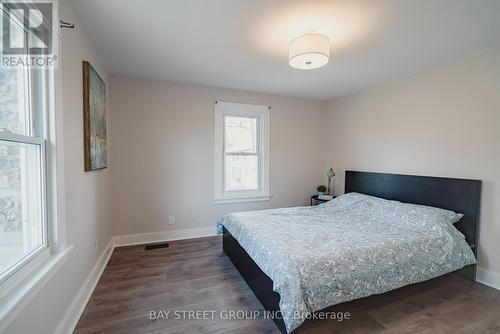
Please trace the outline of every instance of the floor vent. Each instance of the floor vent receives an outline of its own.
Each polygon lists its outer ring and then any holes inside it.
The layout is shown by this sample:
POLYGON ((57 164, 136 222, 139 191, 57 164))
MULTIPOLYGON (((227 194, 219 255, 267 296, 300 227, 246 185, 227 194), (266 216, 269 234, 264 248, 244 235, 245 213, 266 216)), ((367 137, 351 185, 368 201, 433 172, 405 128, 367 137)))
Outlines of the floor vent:
POLYGON ((145 250, 150 250, 164 248, 169 248, 169 243, 157 243, 153 244, 150 244, 145 246, 145 250))

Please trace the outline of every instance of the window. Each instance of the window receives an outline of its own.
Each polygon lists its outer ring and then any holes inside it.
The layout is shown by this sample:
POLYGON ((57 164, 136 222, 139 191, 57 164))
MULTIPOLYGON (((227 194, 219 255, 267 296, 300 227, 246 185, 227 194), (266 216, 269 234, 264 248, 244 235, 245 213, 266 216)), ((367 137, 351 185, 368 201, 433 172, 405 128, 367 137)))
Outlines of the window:
POLYGON ((215 106, 215 203, 228 203, 270 200, 269 187, 269 132, 270 108, 267 106, 231 103, 218 101, 215 106))
MULTIPOLYGON (((46 190, 46 155, 45 150, 47 131, 46 132, 47 86, 48 78, 46 69, 35 69, 7 67, 1 66, 0 71, 0 283, 4 281, 30 260, 48 249, 46 190)), ((21 34, 26 32, 19 28, 21 34)))

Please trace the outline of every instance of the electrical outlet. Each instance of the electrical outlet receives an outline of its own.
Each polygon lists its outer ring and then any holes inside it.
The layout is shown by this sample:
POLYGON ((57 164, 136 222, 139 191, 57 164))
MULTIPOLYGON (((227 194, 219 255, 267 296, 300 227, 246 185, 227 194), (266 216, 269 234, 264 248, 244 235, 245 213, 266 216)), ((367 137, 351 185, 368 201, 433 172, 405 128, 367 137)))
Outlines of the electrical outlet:
POLYGON ((98 241, 96 238, 95 243, 95 248, 97 251, 98 247, 98 241))
POLYGON ((169 216, 168 219, 168 224, 170 225, 174 225, 175 223, 175 217, 173 216, 169 216))

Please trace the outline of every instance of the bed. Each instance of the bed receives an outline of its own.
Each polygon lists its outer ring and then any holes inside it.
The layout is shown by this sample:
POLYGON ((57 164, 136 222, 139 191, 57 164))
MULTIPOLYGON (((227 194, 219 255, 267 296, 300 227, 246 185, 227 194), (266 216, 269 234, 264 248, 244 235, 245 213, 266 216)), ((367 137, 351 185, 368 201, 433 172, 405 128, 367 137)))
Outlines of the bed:
POLYGON ((223 249, 267 311, 280 313, 273 319, 281 331, 290 333, 300 326, 309 313, 321 310, 329 306, 375 294, 383 293, 406 285, 423 281, 454 271, 470 279, 475 279, 475 252, 477 248, 477 232, 481 181, 347 171, 345 181, 345 195, 327 203, 314 207, 287 208, 230 214, 218 220, 223 232, 223 249))

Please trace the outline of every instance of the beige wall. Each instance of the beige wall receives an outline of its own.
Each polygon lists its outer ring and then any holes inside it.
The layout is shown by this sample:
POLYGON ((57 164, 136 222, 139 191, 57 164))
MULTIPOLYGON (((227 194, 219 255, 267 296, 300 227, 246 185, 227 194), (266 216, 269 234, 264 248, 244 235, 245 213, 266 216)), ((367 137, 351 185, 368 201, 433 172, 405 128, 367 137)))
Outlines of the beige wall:
POLYGON ((63 1, 60 6, 61 18, 76 25, 75 29, 66 29, 62 31, 61 49, 62 61, 59 66, 62 70, 63 96, 63 119, 64 137, 57 140, 64 145, 64 164, 66 227, 66 244, 74 244, 74 249, 65 263, 40 292, 6 330, 6 333, 23 333, 52 334, 68 309, 71 303, 103 251, 111 236, 111 184, 110 169, 93 172, 84 172, 83 151, 82 60, 89 60, 104 80, 108 83, 106 71, 99 62, 90 44, 69 4, 63 1), (98 249, 93 245, 98 239, 98 249))
POLYGON ((327 163, 338 169, 337 190, 343 190, 343 171, 349 169, 479 179, 483 180, 479 257, 480 266, 498 279, 500 271, 500 81, 500 47, 483 51, 413 77, 381 85, 360 93, 331 101, 328 106, 327 121, 329 144, 327 163))
POLYGON ((305 100, 231 90, 120 76, 112 76, 111 81, 110 99, 113 123, 113 212, 114 234, 120 235, 206 227, 213 227, 217 218, 229 212, 288 206, 306 205, 317 184, 324 182, 322 161, 323 103, 305 100), (213 205, 214 194, 214 100, 271 105, 271 133, 270 186, 273 197, 270 202, 213 205), (168 225, 169 215, 175 216, 176 225, 168 225))

